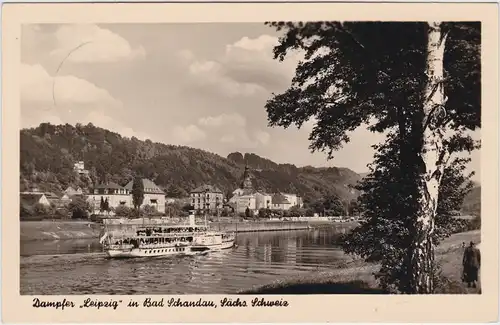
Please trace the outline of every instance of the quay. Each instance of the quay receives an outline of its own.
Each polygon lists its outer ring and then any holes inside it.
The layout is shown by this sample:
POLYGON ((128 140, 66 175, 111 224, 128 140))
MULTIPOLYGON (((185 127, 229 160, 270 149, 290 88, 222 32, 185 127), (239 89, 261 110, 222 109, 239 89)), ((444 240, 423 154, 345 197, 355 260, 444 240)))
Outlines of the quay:
POLYGON ((214 222, 210 223, 210 228, 223 231, 240 233, 249 232, 281 231, 304 230, 311 228, 307 221, 250 221, 248 222, 214 222))
MULTIPOLYGON (((20 221, 21 241, 38 240, 57 240, 80 239, 88 239, 99 238, 103 230, 103 224, 85 221, 63 221, 57 220, 53 221, 46 220, 42 221, 20 221)), ((245 222, 237 221, 223 221, 219 222, 215 221, 208 224, 213 230, 217 230, 240 233, 253 232, 288 231, 314 229, 324 227, 332 227, 339 228, 344 231, 355 226, 355 223, 318 222, 304 221, 251 221, 245 222)))

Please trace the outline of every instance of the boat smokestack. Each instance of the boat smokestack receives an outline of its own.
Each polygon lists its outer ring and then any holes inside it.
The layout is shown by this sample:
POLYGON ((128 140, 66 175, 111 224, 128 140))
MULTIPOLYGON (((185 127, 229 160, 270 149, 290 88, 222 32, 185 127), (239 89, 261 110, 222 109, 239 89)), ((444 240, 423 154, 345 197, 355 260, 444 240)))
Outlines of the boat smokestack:
POLYGON ((194 226, 196 225, 195 216, 193 213, 190 213, 189 216, 189 224, 190 226, 194 226))

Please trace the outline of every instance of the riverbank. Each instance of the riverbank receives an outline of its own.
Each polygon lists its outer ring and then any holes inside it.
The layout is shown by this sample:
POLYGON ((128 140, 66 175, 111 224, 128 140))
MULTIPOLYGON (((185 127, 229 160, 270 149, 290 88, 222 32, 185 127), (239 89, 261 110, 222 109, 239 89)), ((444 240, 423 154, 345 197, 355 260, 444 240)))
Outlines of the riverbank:
POLYGON ((59 220, 55 221, 49 220, 43 221, 20 221, 20 237, 21 241, 44 240, 54 240, 77 239, 89 239, 98 238, 101 232, 102 226, 96 223, 87 221, 63 221, 59 220))
MULTIPOLYGON (((21 241, 42 240, 86 239, 99 238, 103 228, 102 224, 86 221, 77 221, 46 220, 42 221, 20 221, 20 235, 21 241)), ((250 221, 248 222, 216 222, 210 223, 211 228, 217 230, 242 233, 253 232, 282 231, 287 231, 312 229, 324 227, 334 227, 339 229, 339 231, 343 232, 354 227, 356 223, 317 222, 297 221, 250 221)))
MULTIPOLYGON (((367 263, 357 258, 350 258, 346 256, 346 260, 333 267, 332 271, 322 272, 313 272, 304 276, 294 276, 278 280, 268 284, 239 292, 241 294, 381 294, 386 293, 379 288, 373 273, 378 271, 379 265, 367 263)), ((438 286, 439 293, 457 294, 472 293, 480 293, 480 289, 467 288, 461 281, 463 242, 467 243, 471 241, 479 244, 481 238, 479 230, 455 234, 442 242, 436 249, 436 259, 442 269, 441 280, 438 286)))
POLYGON ((250 221, 246 222, 214 222, 210 223, 210 227, 217 230, 229 232, 235 232, 239 233, 252 232, 280 231, 304 230, 309 228, 309 223, 305 221, 250 221))

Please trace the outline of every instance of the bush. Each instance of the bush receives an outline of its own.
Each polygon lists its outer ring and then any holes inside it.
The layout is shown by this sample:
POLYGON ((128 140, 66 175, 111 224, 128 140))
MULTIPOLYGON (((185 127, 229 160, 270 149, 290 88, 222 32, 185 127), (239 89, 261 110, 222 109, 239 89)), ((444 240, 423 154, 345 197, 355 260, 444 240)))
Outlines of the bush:
POLYGON ((69 205, 69 210, 72 214, 72 218, 77 219, 81 219, 88 218, 91 210, 90 204, 83 198, 75 198, 69 205))
POLYGON ((121 217, 129 217, 131 216, 133 211, 128 207, 122 205, 115 207, 115 215, 121 217))
POLYGON ((61 207, 61 208, 56 209, 54 216, 56 218, 61 219, 65 219, 69 217, 70 213, 69 209, 65 207, 61 207))
POLYGON ((156 208, 156 207, 150 205, 146 205, 142 207, 141 211, 144 215, 148 216, 152 216, 157 215, 159 214, 156 208))

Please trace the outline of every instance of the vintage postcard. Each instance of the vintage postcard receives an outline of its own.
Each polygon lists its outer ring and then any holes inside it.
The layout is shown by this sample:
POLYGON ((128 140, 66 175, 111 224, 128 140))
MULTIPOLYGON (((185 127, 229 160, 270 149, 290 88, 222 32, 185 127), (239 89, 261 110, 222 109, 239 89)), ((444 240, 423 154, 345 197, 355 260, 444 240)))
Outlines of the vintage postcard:
POLYGON ((483 322, 498 321, 498 4, 375 3, 285 4, 273 3, 151 4, 7 4, 3 6, 2 41, 2 313, 4 322, 356 322, 483 322))

